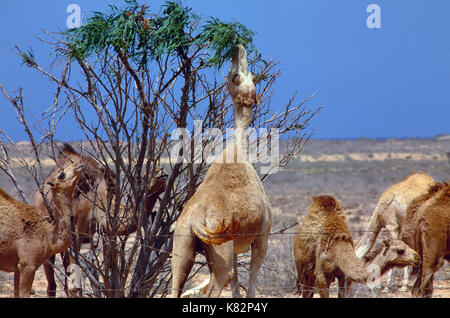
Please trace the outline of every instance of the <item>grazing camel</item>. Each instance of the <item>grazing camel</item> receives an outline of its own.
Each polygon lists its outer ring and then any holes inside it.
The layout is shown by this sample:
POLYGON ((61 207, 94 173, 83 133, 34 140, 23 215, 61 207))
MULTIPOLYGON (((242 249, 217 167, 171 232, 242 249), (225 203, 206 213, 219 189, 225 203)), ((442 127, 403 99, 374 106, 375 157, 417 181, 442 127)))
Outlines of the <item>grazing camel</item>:
POLYGON ((395 266, 418 264, 420 260, 418 254, 411 249, 403 241, 392 239, 388 240, 375 256, 369 261, 363 261, 356 256, 353 244, 352 236, 340 203, 334 197, 325 195, 314 197, 302 224, 299 228, 294 239, 293 251, 298 274, 297 285, 299 294, 306 298, 313 297, 315 284, 321 297, 325 298, 329 297, 329 286, 337 277, 339 286, 338 297, 344 297, 352 282, 365 282, 369 277, 372 269, 377 268, 381 274, 395 266))
POLYGON ((418 252, 421 257, 422 261, 419 267, 417 278, 413 286, 411 293, 413 297, 431 297, 433 292, 433 274, 441 268, 445 260, 450 261, 450 184, 446 183, 435 183, 426 194, 415 200, 408 209, 403 225, 400 238, 413 249, 418 252))
MULTIPOLYGON (((76 251, 79 251, 83 243, 89 243, 91 237, 95 234, 98 229, 107 235, 113 235, 106 213, 105 213, 108 200, 108 194, 114 194, 115 178, 115 174, 107 167, 102 167, 97 161, 90 157, 82 155, 71 146, 65 142, 57 159, 55 168, 50 173, 46 180, 51 179, 67 166, 74 162, 82 162, 85 166, 85 170, 79 179, 75 193, 73 203, 74 224, 76 236, 75 245, 76 251)), ((150 215, 159 195, 165 191, 166 181, 167 175, 163 169, 159 169, 154 177, 151 181, 149 192, 146 203, 146 217, 148 218, 150 215)), ((127 235, 133 233, 137 228, 137 224, 130 211, 124 209, 120 209, 118 215, 120 223, 117 233, 119 235, 127 235)), ((55 260, 54 255, 49 261, 44 263, 44 269, 48 283, 47 294, 50 298, 56 296, 56 285, 53 266, 55 260)), ((40 191, 35 191, 33 205, 47 215, 49 215, 40 191)), ((64 253, 63 257, 63 264, 66 272, 69 265, 77 263, 73 258, 64 253)), ((44 183, 44 192, 50 205, 53 206, 52 199, 52 194, 49 190, 48 186, 44 183)), ((110 206, 114 207, 114 196, 110 206)), ((73 290, 70 294, 74 294, 73 290)))
POLYGON ((172 290, 171 297, 180 297, 186 280, 192 268, 197 252, 204 253, 210 270, 210 280, 204 296, 209 297, 219 297, 225 285, 230 281, 233 297, 240 297, 237 268, 237 254, 243 253, 251 249, 251 256, 247 297, 255 297, 256 279, 268 247, 268 237, 271 226, 271 207, 260 180, 256 172, 247 160, 238 160, 238 156, 245 159, 247 145, 244 135, 250 122, 253 105, 259 102, 252 75, 248 70, 246 51, 242 46, 238 46, 231 65, 227 83, 227 87, 233 100, 233 107, 235 119, 235 143, 230 143, 209 168, 202 183, 186 204, 178 220, 174 235, 172 255, 172 290))
POLYGON ((17 201, 0 189, 0 270, 8 272, 14 272, 14 297, 29 297, 30 295, 35 273, 39 266, 48 258, 67 249, 71 245, 72 239, 70 227, 71 207, 76 184, 83 168, 82 164, 77 163, 68 166, 56 176, 48 180, 56 207, 55 220, 52 224, 48 218, 43 216, 41 211, 30 205, 17 201))
MULTIPOLYGON (((398 239, 399 237, 403 221, 408 207, 414 200, 427 192, 429 187, 434 184, 434 179, 423 172, 417 172, 409 176, 402 181, 389 187, 381 196, 378 201, 377 205, 369 222, 367 230, 357 244, 356 249, 356 253, 358 257, 363 258, 370 250, 375 242, 378 235, 383 227, 387 229, 388 233, 391 238, 398 239)), ((408 282, 411 271, 411 267, 405 267, 402 283, 400 291, 406 291, 408 288, 408 282)), ((387 280, 384 291, 388 291, 393 275, 393 270, 389 270, 387 276, 387 280)))

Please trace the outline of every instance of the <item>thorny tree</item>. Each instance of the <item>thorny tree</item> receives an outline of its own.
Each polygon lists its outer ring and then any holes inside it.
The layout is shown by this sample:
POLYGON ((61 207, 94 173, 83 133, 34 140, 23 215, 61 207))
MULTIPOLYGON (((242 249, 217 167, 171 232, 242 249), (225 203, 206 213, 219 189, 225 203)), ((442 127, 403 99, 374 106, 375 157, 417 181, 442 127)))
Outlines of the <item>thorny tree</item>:
MULTIPOLYGON (((18 51, 26 65, 35 69, 57 84, 54 102, 43 114, 39 124, 30 122, 23 103, 22 90, 13 98, 2 88, 4 94, 15 108, 33 146, 32 161, 26 159, 31 155, 21 153, 7 133, 2 131, 2 154, 0 167, 11 179, 23 200, 27 200, 11 167, 16 164, 28 170, 39 189, 43 192, 42 156, 56 158, 60 145, 53 140, 61 116, 73 116, 84 135, 79 151, 98 160, 99 165, 110 168, 115 174, 114 186, 107 204, 102 205, 114 234, 107 237, 109 256, 115 261, 104 267, 98 243, 106 233, 99 232, 91 237, 90 258, 81 252, 79 256, 81 272, 92 282, 93 292, 86 288, 83 294, 107 297, 147 297, 164 296, 170 283, 170 257, 173 227, 186 201, 193 195, 208 166, 205 160, 195 162, 193 137, 184 141, 191 142, 190 162, 171 163, 168 159, 171 148, 178 141, 170 135, 177 128, 192 128, 194 120, 198 121, 202 132, 214 127, 225 133, 232 127, 232 102, 225 89, 225 75, 219 71, 230 61, 238 44, 242 44, 250 54, 249 67, 254 74, 261 102, 256 108, 250 127, 256 128, 279 128, 279 138, 283 140, 278 166, 285 166, 294 155, 299 153, 311 135, 307 131, 310 121, 319 109, 312 110, 305 107, 309 98, 297 103, 293 95, 282 108, 276 109, 270 104, 276 80, 280 75, 276 62, 263 60, 253 45, 253 33, 238 22, 226 23, 214 18, 205 21, 178 2, 166 2, 158 13, 132 0, 128 0, 125 9, 111 6, 108 14, 97 12, 79 28, 57 33, 46 32, 47 42, 65 66, 61 74, 53 74, 40 66, 31 52, 18 51), (148 194, 150 181, 159 166, 164 166, 168 174, 166 189, 160 197, 159 205, 149 220, 145 216, 145 199, 148 194), (117 212, 124 207, 137 223, 138 230, 132 235, 118 235, 117 212), (15 151, 16 161, 12 160, 11 149, 15 151), (43 129, 42 121, 48 123, 43 129)), ((202 151, 212 141, 206 136, 202 142, 202 151)), ((265 181, 269 174, 260 176, 265 181)))

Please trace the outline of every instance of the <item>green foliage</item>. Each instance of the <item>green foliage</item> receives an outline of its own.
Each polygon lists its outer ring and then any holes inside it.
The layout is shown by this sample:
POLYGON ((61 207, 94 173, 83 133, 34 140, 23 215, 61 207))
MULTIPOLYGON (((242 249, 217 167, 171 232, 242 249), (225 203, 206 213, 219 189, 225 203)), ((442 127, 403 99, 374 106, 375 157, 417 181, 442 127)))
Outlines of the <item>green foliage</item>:
POLYGON ((27 51, 27 53, 25 53, 19 50, 20 49, 16 46, 17 51, 18 49, 18 54, 20 55, 22 59, 22 63, 21 65, 25 64, 26 65, 29 67, 36 67, 37 65, 36 61, 35 63, 35 58, 33 52, 30 50, 27 51))
POLYGON ((138 56, 137 49, 142 46, 142 41, 145 40, 140 37, 142 34, 139 22, 145 12, 138 12, 138 4, 134 1, 128 0, 124 2, 132 5, 120 11, 117 7, 110 5, 112 13, 108 15, 100 12, 94 12, 94 16, 88 19, 87 23, 81 27, 64 32, 67 38, 69 48, 67 55, 71 58, 84 58, 89 56, 94 53, 98 54, 102 53, 106 55, 109 49, 113 47, 117 50, 121 50, 128 53, 133 57, 138 56))
POLYGON ((256 50, 253 45, 253 39, 254 33, 238 22, 230 23, 223 22, 216 18, 210 18, 203 27, 198 27, 199 17, 191 12, 191 8, 185 7, 178 1, 166 1, 159 14, 148 14, 148 7, 144 5, 140 6, 136 0, 124 0, 129 5, 122 9, 110 5, 111 10, 109 14, 96 12, 80 27, 63 33, 66 37, 69 49, 64 53, 70 58, 86 58, 94 54, 106 56, 111 49, 118 51, 134 60, 140 68, 146 67, 150 60, 158 60, 165 54, 185 58, 189 49, 193 46, 207 49, 207 58, 201 60, 209 66, 220 68, 226 61, 232 60, 237 44, 241 44, 252 52, 256 50))
POLYGON ((255 33, 248 29, 243 25, 237 22, 231 23, 225 23, 216 18, 211 17, 211 18, 203 28, 197 39, 197 43, 200 44, 209 43, 209 48, 213 53, 208 62, 220 69, 223 63, 233 58, 237 45, 241 44, 245 48, 251 51, 256 51, 253 45, 253 37, 255 33))
POLYGON ((191 9, 186 7, 182 7, 178 2, 168 1, 163 6, 163 12, 152 21, 152 35, 150 39, 150 47, 153 51, 152 57, 158 58, 165 53, 172 54, 182 48, 186 48, 192 44, 192 38, 186 31, 196 17, 190 13, 191 9))

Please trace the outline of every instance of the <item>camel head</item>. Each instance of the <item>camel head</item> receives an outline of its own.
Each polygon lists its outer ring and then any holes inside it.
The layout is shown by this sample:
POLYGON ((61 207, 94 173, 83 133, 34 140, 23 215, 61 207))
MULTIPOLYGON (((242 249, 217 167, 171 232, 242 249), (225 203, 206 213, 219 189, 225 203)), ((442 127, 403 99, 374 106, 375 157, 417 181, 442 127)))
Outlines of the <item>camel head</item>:
POLYGON ((256 95, 255 77, 248 69, 247 54, 242 45, 238 45, 230 67, 227 83, 227 88, 232 98, 235 105, 239 107, 247 107, 249 108, 260 103, 260 96, 256 95))
POLYGON ((72 163, 60 171, 59 173, 48 180, 47 183, 53 191, 57 191, 61 193, 70 197, 73 195, 78 180, 84 169, 84 164, 80 163, 72 163))
POLYGON ((159 194, 165 191, 166 187, 166 183, 168 176, 168 175, 167 171, 163 168, 158 168, 157 170, 154 178, 152 178, 150 186, 152 193, 156 193, 155 192, 159 194))
POLYGON ((411 266, 409 265, 417 266, 420 264, 421 260, 419 255, 405 243, 403 241, 395 239, 390 239, 383 241, 384 247, 382 254, 385 259, 387 265, 390 266, 411 266))

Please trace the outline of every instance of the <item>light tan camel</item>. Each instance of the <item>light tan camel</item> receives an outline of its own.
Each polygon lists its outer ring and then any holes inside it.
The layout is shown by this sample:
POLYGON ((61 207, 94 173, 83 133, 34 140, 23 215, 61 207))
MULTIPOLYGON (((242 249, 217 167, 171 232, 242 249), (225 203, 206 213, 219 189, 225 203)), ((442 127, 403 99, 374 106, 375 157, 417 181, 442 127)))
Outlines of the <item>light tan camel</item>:
POLYGON ((35 273, 39 266, 48 258, 67 249, 71 245, 72 239, 70 228, 70 217, 72 213, 71 206, 76 184, 83 168, 82 164, 77 163, 68 166, 58 175, 48 181, 53 195, 56 208, 54 215, 56 220, 52 223, 37 209, 25 203, 17 201, 0 189, 0 270, 14 273, 14 297, 29 297, 30 295, 35 273))
POLYGON ((329 297, 329 286, 337 277, 339 287, 338 296, 343 298, 352 282, 364 282, 370 277, 372 269, 378 269, 380 275, 394 266, 402 266, 416 264, 420 261, 419 256, 402 241, 391 239, 385 242, 385 246, 368 263, 356 257, 353 243, 352 236, 340 203, 334 197, 325 195, 312 198, 312 202, 302 224, 299 228, 294 239, 293 251, 298 275, 297 285, 299 294, 305 297, 313 297, 314 291, 314 286, 316 286, 321 297, 329 297))
MULTIPOLYGON (((82 155, 75 150, 71 145, 65 143, 62 148, 57 160, 55 167, 46 179, 47 180, 51 179, 67 166, 74 162, 82 162, 85 167, 84 171, 77 184, 73 204, 74 223, 76 236, 75 246, 77 253, 83 243, 89 243, 92 236, 99 230, 107 235, 113 235, 106 213, 107 209, 108 193, 113 196, 110 205, 113 209, 115 203, 114 196, 115 174, 107 167, 102 167, 97 161, 90 157, 82 155)), ((146 201, 146 218, 150 217, 150 215, 159 195, 165 191, 166 181, 167 175, 163 169, 158 169, 155 177, 151 179, 149 194, 146 201)), ((132 213, 121 208, 117 216, 120 221, 117 235, 127 235, 137 230, 137 223, 132 217, 132 213)), ((47 293, 48 297, 54 297, 56 293, 56 285, 53 266, 54 262, 54 256, 49 261, 44 263, 44 268, 48 284, 47 293)), ((47 216, 48 212, 40 191, 35 191, 33 205, 39 209, 47 216)), ((76 260, 66 255, 62 255, 64 268, 67 270, 69 264, 76 264, 76 260)), ((44 192, 48 201, 52 206, 52 194, 49 190, 48 186, 44 185, 44 192)))
POLYGON ((403 241, 419 253, 421 257, 422 261, 419 267, 418 275, 411 292, 413 297, 431 297, 433 292, 433 277, 435 272, 439 270, 445 260, 450 261, 450 185, 447 183, 437 183, 430 188, 428 193, 415 200, 408 209, 403 225, 400 237, 403 241))
POLYGON ((239 46, 233 59, 228 77, 227 87, 233 100, 233 105, 235 120, 235 142, 228 146, 210 167, 205 176, 204 180, 185 206, 178 220, 174 235, 172 258, 172 297, 180 297, 186 280, 191 270, 197 252, 204 252, 210 271, 210 281, 204 297, 219 297, 225 285, 230 281, 233 297, 240 297, 237 269, 237 254, 247 252, 251 247, 251 256, 247 297, 255 297, 255 290, 257 275, 267 250, 267 243, 271 225, 271 207, 260 180, 252 165, 245 160, 241 162, 238 158, 245 158, 246 143, 244 134, 250 122, 252 111, 251 107, 258 102, 252 73, 248 71, 246 51, 243 47, 239 46))
MULTIPOLYGON (((386 228, 390 237, 398 240, 404 218, 408 207, 414 200, 427 192, 429 187, 434 184, 434 179, 423 172, 417 172, 409 176, 400 182, 389 187, 381 196, 373 213, 369 222, 367 230, 357 244, 356 249, 356 253, 358 257, 363 258, 369 252, 376 240, 382 228, 386 228)), ((402 283, 400 291, 406 291, 408 288, 409 277, 411 272, 411 267, 405 267, 402 283)), ((393 274, 393 270, 389 270, 387 275, 387 279, 384 291, 388 291, 392 281, 393 274)))

